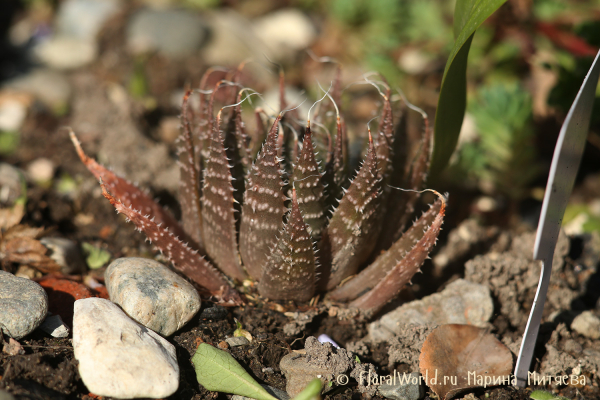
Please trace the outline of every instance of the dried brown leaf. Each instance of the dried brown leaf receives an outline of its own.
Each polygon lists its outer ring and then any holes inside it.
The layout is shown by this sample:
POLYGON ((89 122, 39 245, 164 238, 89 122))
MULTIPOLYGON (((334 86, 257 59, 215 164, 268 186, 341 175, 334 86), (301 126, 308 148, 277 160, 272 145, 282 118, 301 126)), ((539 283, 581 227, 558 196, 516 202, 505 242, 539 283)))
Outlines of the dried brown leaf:
POLYGON ((485 329, 469 325, 449 324, 438 327, 429 334, 423 345, 419 361, 419 367, 422 375, 426 378, 428 386, 442 399, 446 399, 455 395, 459 390, 483 386, 494 386, 494 378, 504 377, 510 381, 510 375, 512 371, 512 354, 509 349, 485 329))

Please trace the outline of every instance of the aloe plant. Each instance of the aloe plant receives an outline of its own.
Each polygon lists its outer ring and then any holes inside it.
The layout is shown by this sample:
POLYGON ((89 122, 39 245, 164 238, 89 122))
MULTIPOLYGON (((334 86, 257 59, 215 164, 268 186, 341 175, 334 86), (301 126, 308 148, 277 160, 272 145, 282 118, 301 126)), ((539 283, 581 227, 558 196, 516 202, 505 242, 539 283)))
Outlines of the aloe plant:
POLYGON ((379 128, 373 136, 370 132, 366 156, 352 180, 347 177, 347 136, 343 114, 334 112, 340 105, 340 82, 338 73, 329 100, 304 127, 299 127, 294 112, 281 112, 272 122, 268 130, 259 128, 252 136, 247 134, 241 108, 244 89, 231 98, 232 106, 224 108, 214 115, 216 93, 238 87, 221 82, 211 90, 203 83, 200 92, 200 108, 191 112, 188 92, 183 100, 181 136, 179 142, 179 161, 181 169, 180 196, 182 215, 181 224, 144 192, 85 155, 73 133, 72 138, 82 161, 101 182, 104 196, 159 248, 174 266, 213 296, 225 303, 238 304, 244 301, 234 287, 247 278, 258 282, 258 291, 265 299, 307 301, 317 294, 327 292, 330 299, 361 309, 375 311, 394 297, 419 269, 435 242, 442 225, 445 208, 444 199, 438 200, 402 235, 418 197, 417 193, 392 190, 391 183, 417 191, 423 188, 428 170, 432 133, 426 122, 417 157, 409 163, 402 153, 394 150, 396 144, 407 140, 392 106, 389 89, 381 92, 382 106, 379 128), (331 143, 329 151, 316 152, 317 143, 331 143), (320 128, 313 130, 313 126, 332 126, 336 134, 329 136, 328 130, 320 128), (304 132, 299 139, 294 132, 304 132))

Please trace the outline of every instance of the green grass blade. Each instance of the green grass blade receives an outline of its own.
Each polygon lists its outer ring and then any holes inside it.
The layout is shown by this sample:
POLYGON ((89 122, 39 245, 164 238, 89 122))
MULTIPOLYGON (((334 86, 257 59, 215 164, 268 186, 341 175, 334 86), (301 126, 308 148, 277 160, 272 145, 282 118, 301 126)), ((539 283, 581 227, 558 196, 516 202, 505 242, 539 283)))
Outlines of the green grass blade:
POLYGON ((320 394, 322 387, 321 379, 315 378, 296 396, 292 400, 312 400, 321 399, 320 394))
POLYGON ((446 65, 442 81, 435 120, 434 134, 435 138, 431 166, 431 174, 437 175, 445 168, 456 146, 462 123, 466 106, 466 71, 468 54, 475 30, 495 11, 507 0, 458 0, 456 6, 454 28, 456 39, 446 65))
POLYGON ((208 390, 213 391, 235 394, 261 400, 278 400, 268 393, 259 383, 255 381, 245 369, 228 353, 205 343, 201 343, 191 361, 193 363, 196 373, 198 382, 208 390))

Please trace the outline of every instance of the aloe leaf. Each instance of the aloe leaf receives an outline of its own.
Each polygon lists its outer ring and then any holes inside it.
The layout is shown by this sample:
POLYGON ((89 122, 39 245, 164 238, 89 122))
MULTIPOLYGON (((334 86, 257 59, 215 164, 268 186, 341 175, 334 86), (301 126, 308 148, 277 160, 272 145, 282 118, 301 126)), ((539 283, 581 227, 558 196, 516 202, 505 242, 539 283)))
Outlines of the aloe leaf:
POLYGON ((206 252, 219 268, 230 277, 241 282, 248 277, 241 267, 240 257, 238 251, 236 229, 236 221, 234 213, 234 202, 232 177, 229 166, 229 161, 226 154, 220 129, 220 118, 214 126, 210 141, 209 154, 205 167, 202 203, 203 234, 206 252))
POLYGON ((155 201, 146 193, 127 180, 117 175, 94 160, 86 155, 81 147, 80 143, 73 132, 70 132, 71 139, 81 160, 87 168, 97 179, 102 181, 106 187, 118 201, 126 207, 129 207, 144 215, 152 215, 154 222, 161 225, 183 240, 188 241, 191 239, 174 217, 155 201))
MULTIPOLYGON (((374 262, 350 280, 330 293, 329 296, 332 300, 339 301, 344 301, 351 300, 371 289, 385 277, 393 267, 397 266, 398 260, 402 260, 423 236, 439 212, 442 202, 438 200, 403 234, 401 238, 392 245, 389 249, 378 256, 374 262)), ((417 272, 417 268, 413 271, 417 272)))
POLYGON ((466 106, 466 72, 468 55, 473 36, 477 28, 507 0, 457 0, 454 17, 454 30, 456 39, 447 62, 442 80, 435 119, 435 143, 432 157, 431 174, 436 175, 445 168, 457 144, 466 106))
POLYGON ((242 207, 242 219, 240 227, 240 254, 250 276, 258 280, 262 273, 262 268, 266 263, 270 253, 277 240, 277 236, 283 225, 283 216, 286 211, 284 203, 285 199, 282 189, 283 181, 277 154, 278 125, 281 117, 278 117, 275 121, 256 161, 251 168, 244 195, 244 203, 242 207))
POLYGON ((180 136, 178 140, 178 162, 180 170, 179 191, 179 197, 182 213, 182 224, 185 231, 200 247, 204 247, 202 236, 202 218, 200 208, 200 185, 202 169, 195 167, 200 164, 196 159, 201 157, 201 154, 195 154, 193 141, 188 112, 189 110, 189 98, 192 91, 187 91, 184 97, 182 107, 182 128, 180 136))
POLYGON ((373 141, 370 135, 368 154, 357 175, 344 195, 333 215, 320 243, 322 262, 325 268, 323 279, 327 280, 327 289, 329 290, 336 286, 344 279, 351 275, 355 274, 359 266, 367 259, 375 245, 381 228, 379 209, 382 183, 378 172, 376 156, 373 141), (329 255, 331 259, 324 259, 329 255))
POLYGON ((270 395, 230 354, 225 351, 217 349, 209 344, 201 343, 191 360, 196 372, 197 379, 200 384, 208 390, 212 391, 235 394, 260 400, 277 400, 274 396, 270 395))
POLYGON ((327 222, 324 216, 325 212, 324 199, 324 188, 322 182, 322 177, 319 170, 318 164, 315 158, 311 128, 307 127, 303 142, 303 146, 295 166, 293 174, 294 187, 297 193, 299 208, 303 215, 304 221, 310 228, 311 237, 314 239, 320 238, 322 230, 327 222))
POLYGON ((315 378, 298 394, 291 400, 315 400, 320 399, 320 395, 322 388, 322 384, 321 379, 315 378))
POLYGON ((277 300, 286 299, 298 301, 308 301, 314 295, 316 280, 316 265, 313 244, 305 223, 300 212, 296 190, 293 190, 292 205, 288 220, 279 236, 275 248, 270 252, 270 256, 263 270, 259 285, 259 292, 265 297, 277 300))
POLYGON ((174 267, 200 286, 204 287, 214 296, 226 303, 237 305, 242 303, 239 295, 236 290, 232 288, 222 274, 198 253, 183 242, 167 229, 156 223, 154 219, 124 204, 109 193, 105 184, 101 182, 102 192, 105 198, 109 200, 118 213, 125 215, 129 221, 133 222, 139 231, 143 231, 148 239, 167 257, 174 267))
POLYGON ((433 247, 441 229, 445 212, 445 200, 442 196, 438 194, 442 200, 440 209, 432 223, 420 239, 414 244, 409 252, 400 260, 396 264, 375 287, 357 299, 350 303, 350 307, 366 310, 372 312, 376 312, 382 308, 386 303, 394 298, 418 270, 433 247))

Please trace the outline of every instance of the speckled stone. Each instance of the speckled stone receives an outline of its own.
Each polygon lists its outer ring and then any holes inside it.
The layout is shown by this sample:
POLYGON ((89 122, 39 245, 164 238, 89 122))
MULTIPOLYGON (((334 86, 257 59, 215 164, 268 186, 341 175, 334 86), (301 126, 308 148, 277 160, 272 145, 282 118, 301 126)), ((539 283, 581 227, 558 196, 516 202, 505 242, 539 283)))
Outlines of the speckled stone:
POLYGON ((170 335, 185 325, 200 309, 201 302, 198 293, 190 283, 160 263, 150 259, 130 257, 118 259, 112 262, 105 272, 105 282, 111 300, 122 307, 127 314, 141 324, 165 336, 170 335))
POLYGON ((88 390, 97 395, 121 398, 166 398, 177 390, 179 382, 179 369, 174 346, 159 335, 132 320, 116 305, 109 300, 97 298, 76 300, 74 308, 73 331, 73 345, 75 358, 79 361, 79 373, 88 390))
POLYGON ((48 310, 48 300, 45 290, 38 284, 28 279, 16 277, 12 274, 4 271, 0 271, 0 327, 2 332, 15 339, 19 339, 27 335, 40 325, 45 318, 48 310))

